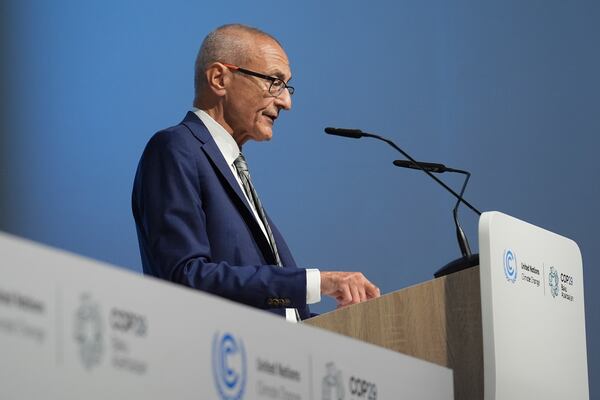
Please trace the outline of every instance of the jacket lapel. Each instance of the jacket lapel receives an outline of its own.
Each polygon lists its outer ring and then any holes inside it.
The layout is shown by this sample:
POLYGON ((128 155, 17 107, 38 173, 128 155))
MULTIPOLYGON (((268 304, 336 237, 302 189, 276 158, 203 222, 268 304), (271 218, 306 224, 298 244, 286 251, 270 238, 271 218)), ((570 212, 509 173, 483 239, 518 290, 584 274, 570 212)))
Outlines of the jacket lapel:
POLYGON ((214 140, 200 119, 193 112, 188 112, 182 124, 188 128, 191 132, 202 144, 202 149, 211 161, 217 172, 227 184, 227 190, 232 193, 245 220, 252 232, 254 239, 260 247, 265 259, 274 264, 275 262, 271 247, 254 216, 254 214, 247 201, 246 197, 243 193, 241 188, 234 176, 229 165, 226 162, 214 140))

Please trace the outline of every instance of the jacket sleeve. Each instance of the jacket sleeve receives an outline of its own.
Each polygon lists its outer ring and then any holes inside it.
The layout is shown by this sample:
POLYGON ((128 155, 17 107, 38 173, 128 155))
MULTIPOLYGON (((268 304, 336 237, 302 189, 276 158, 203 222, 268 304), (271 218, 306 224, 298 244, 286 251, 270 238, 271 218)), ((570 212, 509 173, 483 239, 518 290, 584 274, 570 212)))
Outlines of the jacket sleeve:
POLYGON ((137 170, 132 197, 132 204, 145 273, 259 308, 306 307, 306 271, 299 268, 281 268, 268 265, 231 265, 225 261, 212 259, 211 246, 206 227, 207 216, 203 208, 203 197, 209 195, 202 186, 198 163, 199 141, 194 146, 171 132, 165 131, 155 135, 147 145, 137 170))

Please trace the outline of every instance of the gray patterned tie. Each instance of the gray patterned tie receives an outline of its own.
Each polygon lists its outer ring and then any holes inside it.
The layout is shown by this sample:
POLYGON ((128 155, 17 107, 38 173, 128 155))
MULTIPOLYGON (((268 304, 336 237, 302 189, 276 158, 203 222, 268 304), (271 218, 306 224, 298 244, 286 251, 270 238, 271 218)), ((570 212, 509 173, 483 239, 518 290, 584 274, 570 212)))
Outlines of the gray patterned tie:
MULTIPOLYGON (((252 201, 259 216, 265 228, 277 266, 283 267, 271 229, 266 217, 266 215, 256 191, 251 181, 247 163, 242 153, 235 159, 234 164, 239 176, 247 196, 252 201)), ((297 309, 294 309, 297 321, 300 321, 300 317, 297 309)))
POLYGON ((266 215, 256 191, 251 181, 247 163, 241 152, 234 162, 234 164, 237 170, 247 196, 252 201, 259 216, 265 228, 277 266, 282 266, 276 243, 273 236, 272 231, 267 220, 266 215))

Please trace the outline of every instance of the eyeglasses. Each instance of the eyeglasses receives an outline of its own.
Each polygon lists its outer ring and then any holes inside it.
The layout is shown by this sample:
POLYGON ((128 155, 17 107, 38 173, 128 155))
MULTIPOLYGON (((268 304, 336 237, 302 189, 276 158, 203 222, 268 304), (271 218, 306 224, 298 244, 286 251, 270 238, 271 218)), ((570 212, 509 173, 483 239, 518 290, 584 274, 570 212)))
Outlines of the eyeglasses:
POLYGON ((269 93, 276 97, 282 93, 284 89, 287 89, 290 95, 293 95, 295 90, 294 87, 287 85, 282 79, 266 75, 256 72, 242 68, 232 64, 224 63, 222 64, 235 71, 237 71, 247 75, 253 76, 270 81, 271 83, 269 87, 269 93))

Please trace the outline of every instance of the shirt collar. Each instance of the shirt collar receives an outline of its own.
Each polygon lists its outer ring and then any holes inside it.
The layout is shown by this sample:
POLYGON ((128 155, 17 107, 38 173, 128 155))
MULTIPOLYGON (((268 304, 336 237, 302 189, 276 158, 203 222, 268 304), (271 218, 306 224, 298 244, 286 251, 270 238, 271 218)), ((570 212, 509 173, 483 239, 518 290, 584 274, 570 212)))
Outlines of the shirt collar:
POLYGON ((229 132, 217 122, 207 113, 203 110, 193 108, 193 111, 203 123, 205 125, 220 151, 230 167, 241 152, 239 147, 229 132))

